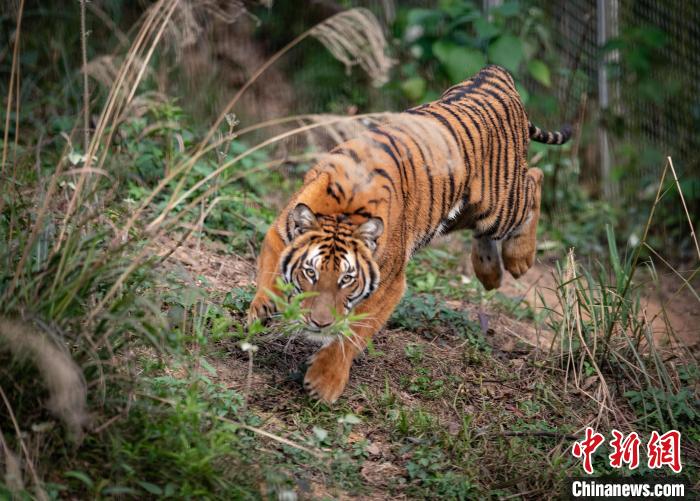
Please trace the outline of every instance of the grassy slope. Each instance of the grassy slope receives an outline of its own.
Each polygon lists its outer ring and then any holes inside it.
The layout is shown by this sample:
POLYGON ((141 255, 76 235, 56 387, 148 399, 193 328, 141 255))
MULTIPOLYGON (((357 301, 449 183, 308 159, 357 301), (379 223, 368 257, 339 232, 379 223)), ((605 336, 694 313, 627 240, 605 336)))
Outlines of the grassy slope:
MULTIPOLYGON (((316 348, 301 338, 278 338, 259 343, 250 377, 248 357, 234 340, 221 340, 206 357, 213 368, 212 380, 249 396, 250 409, 261 418, 260 426, 274 434, 313 444, 330 458, 325 467, 307 469, 305 465, 293 467, 288 471, 302 497, 341 497, 356 494, 373 498, 443 496, 450 498, 490 495, 501 496, 520 494, 531 499, 558 495, 566 477, 581 473, 579 463, 570 455, 570 447, 585 423, 595 422, 600 410, 595 398, 600 382, 593 376, 580 386, 564 383, 561 369, 551 366, 552 360, 527 344, 536 340, 532 309, 518 302, 517 296, 489 295, 488 299, 477 284, 463 278, 454 279, 454 271, 461 269, 460 259, 445 250, 456 242, 443 242, 419 256, 409 275, 412 288, 390 323, 377 337, 372 350, 354 364, 350 384, 342 399, 331 408, 308 399, 300 384, 304 361, 316 348), (351 423, 340 423, 348 414, 351 423)), ((193 272, 204 281, 212 298, 222 298, 232 290, 240 297, 251 289, 252 263, 212 253, 206 244, 189 257, 193 272), (221 269, 240 270, 222 277, 221 269)), ((686 445, 684 452, 691 475, 697 472, 698 450, 686 445)), ((630 423, 636 418, 622 397, 614 405, 630 423)), ((234 317, 241 317, 245 303, 231 303, 229 294, 227 303, 234 317)), ((595 465, 606 472, 604 456, 600 451, 595 465)), ((604 433, 610 425, 606 420, 598 426, 604 433)))

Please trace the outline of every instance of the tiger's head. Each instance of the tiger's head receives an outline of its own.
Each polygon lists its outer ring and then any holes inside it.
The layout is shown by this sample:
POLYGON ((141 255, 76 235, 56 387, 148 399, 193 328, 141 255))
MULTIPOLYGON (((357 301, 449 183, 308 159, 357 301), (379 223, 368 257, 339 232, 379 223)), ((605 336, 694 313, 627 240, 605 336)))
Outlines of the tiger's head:
POLYGON ((288 244, 280 258, 281 273, 287 283, 293 284, 296 292, 311 292, 316 293, 302 302, 302 306, 307 312, 304 319, 311 333, 320 333, 335 321, 334 314, 346 314, 375 291, 379 285, 380 273, 373 256, 377 246, 377 240, 383 232, 384 226, 381 219, 372 217, 361 223, 354 222, 346 214, 330 215, 315 214, 307 205, 300 203, 290 211, 287 222, 288 244))

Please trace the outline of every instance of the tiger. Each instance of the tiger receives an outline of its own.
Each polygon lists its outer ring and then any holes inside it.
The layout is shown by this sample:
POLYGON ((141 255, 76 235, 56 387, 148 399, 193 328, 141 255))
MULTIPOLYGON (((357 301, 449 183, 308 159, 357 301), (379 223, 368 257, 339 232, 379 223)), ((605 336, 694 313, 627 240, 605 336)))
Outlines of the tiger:
POLYGON ((543 130, 530 123, 511 74, 501 66, 489 65, 470 78, 446 90, 438 100, 414 107, 334 148, 306 173, 303 183, 266 233, 258 260, 257 291, 248 310, 248 323, 267 319, 276 313, 270 294, 280 294, 276 283, 279 276, 298 293, 310 292, 301 303, 304 327, 310 337, 322 339, 323 346, 310 357, 303 384, 312 397, 330 404, 337 400, 348 383, 353 359, 360 354, 391 315, 406 290, 406 266, 413 255, 439 235, 461 229, 473 230, 471 261, 477 278, 487 290, 500 287, 504 267, 516 280, 532 266, 536 251, 536 231, 540 214, 543 173, 539 168, 528 168, 526 153, 530 140, 557 146, 570 140, 571 127, 554 132, 543 130), (329 329, 338 315, 353 312, 363 319, 351 324, 352 335, 334 335, 329 329))

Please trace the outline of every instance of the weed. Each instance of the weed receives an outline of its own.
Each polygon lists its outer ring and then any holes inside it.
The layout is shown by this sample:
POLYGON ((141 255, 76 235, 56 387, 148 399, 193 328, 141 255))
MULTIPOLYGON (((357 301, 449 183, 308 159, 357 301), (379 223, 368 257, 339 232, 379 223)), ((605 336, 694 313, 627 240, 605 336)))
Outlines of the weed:
MULTIPOLYGON (((235 138, 236 119, 226 110, 202 139, 175 100, 163 94, 163 80, 155 81, 149 66, 154 60, 167 64, 170 52, 158 47, 164 36, 173 42, 182 23, 172 23, 192 13, 190 4, 161 0, 149 6, 137 22, 132 42, 114 27, 127 52, 88 62, 89 47, 83 46, 83 88, 73 94, 85 103, 75 128, 68 114, 51 115, 51 110, 72 106, 71 95, 56 99, 41 93, 55 89, 20 82, 19 67, 29 61, 19 49, 24 5, 3 21, 16 23, 7 97, 5 136, 1 143, 3 189, 0 198, 0 340, 4 405, 0 406, 2 459, 23 452, 11 495, 22 496, 24 472, 30 474, 36 498, 68 492, 84 497, 129 496, 237 498, 271 494, 294 485, 280 465, 308 459, 304 445, 254 427, 259 418, 243 405, 244 396, 212 381, 213 368, 203 357, 214 341, 241 334, 240 311, 248 300, 245 294, 228 298, 235 315, 211 301, 207 289, 164 275, 162 265, 190 236, 224 240, 230 249, 248 253, 275 213, 261 197, 269 194, 269 184, 260 182, 265 169, 287 161, 270 161, 263 148, 281 137, 253 147, 235 138), (72 410, 80 413, 87 402, 94 420, 79 450, 63 447, 67 440, 43 404, 50 395, 54 415, 65 419, 59 385, 86 389, 72 410), (40 346, 50 347, 72 363, 75 383, 63 384, 46 367, 62 357, 37 354, 40 346), (15 349, 16 328, 6 329, 9 323, 35 335, 30 351, 15 349), (105 87, 90 95, 86 79, 100 66, 105 87), (281 445, 277 450, 254 454, 263 436, 281 445), (59 140, 27 133, 46 122, 59 140), (162 236, 176 233, 173 247, 163 248, 162 236), (88 119, 98 106, 101 110, 92 131, 88 119), (82 128, 84 143, 79 148, 73 136, 82 128), (47 468, 54 483, 42 481, 47 468), (227 118, 228 132, 218 127, 227 118), (47 104, 34 107, 31 100, 47 104)), ((347 63, 388 70, 383 37, 370 11, 357 10, 333 18, 305 36, 316 36, 347 63), (338 45, 350 33, 356 46, 338 45), (348 25, 348 18, 360 23, 361 29, 348 25)), ((63 52, 61 69, 46 68, 72 91, 74 75, 63 52)), ((292 298, 283 310, 291 320, 299 320, 299 304, 292 298)), ((272 58, 240 89, 229 108, 265 69, 278 58, 272 58)), ((346 332, 354 318, 338 318, 336 331, 346 332)), ((81 438, 87 423, 65 420, 81 438)), ((42 9, 33 13, 40 18, 54 11, 42 9)), ((81 19, 84 26, 86 2, 82 3, 81 19)), ((277 183, 293 188, 282 176, 277 183)))
POLYGON ((227 293, 221 305, 240 315, 246 313, 254 296, 256 291, 254 286, 250 286, 248 287, 236 287, 227 293))
POLYGON ((402 385, 411 393, 417 394, 426 399, 435 399, 441 397, 446 391, 446 384, 443 379, 435 378, 431 370, 424 367, 417 367, 413 376, 406 376, 401 378, 402 385))
POLYGON ((415 365, 419 364, 423 360, 424 352, 424 348, 421 344, 410 343, 405 346, 404 350, 406 357, 415 365))
POLYGON ((415 447, 410 450, 411 459, 406 462, 406 469, 410 480, 417 483, 419 487, 412 489, 416 495, 436 495, 450 499, 466 500, 471 499, 479 492, 472 479, 460 469, 453 468, 450 460, 442 450, 438 443, 431 446, 415 447))
POLYGON ((698 410, 700 406, 700 400, 696 397, 694 388, 684 387, 675 392, 669 392, 657 387, 651 387, 640 390, 628 390, 624 394, 642 422, 650 428, 664 428, 666 423, 676 423, 684 429, 693 428, 696 434, 700 426, 700 414, 698 410))
POLYGON ((613 372, 620 371, 626 375, 626 395, 635 407, 643 412, 647 423, 660 425, 664 428, 679 426, 676 416, 697 417, 693 410, 694 391, 679 391, 668 368, 661 360, 661 356, 651 333, 651 326, 641 311, 639 290, 631 285, 636 268, 635 258, 631 256, 624 260, 620 258, 612 230, 608 229, 609 257, 614 272, 610 274, 604 266, 599 265, 596 278, 586 269, 581 270, 570 253, 565 271, 560 271, 558 293, 562 315, 550 317, 553 330, 559 335, 559 352, 562 366, 575 385, 579 385, 594 374, 601 381, 600 394, 603 402, 613 399, 606 381, 613 372))
POLYGON ((413 331, 432 338, 439 334, 448 333, 462 337, 484 350, 488 348, 481 334, 478 324, 469 318, 468 312, 453 309, 447 306, 440 298, 433 294, 415 293, 409 290, 405 295, 393 313, 388 323, 389 328, 398 328, 413 331))
MULTIPOLYGON (((250 266, 264 230, 275 215, 274 202, 293 191, 315 151, 293 157, 281 146, 275 159, 268 148, 301 133, 345 125, 361 117, 373 125, 383 114, 287 117, 241 128, 232 110, 265 70, 306 37, 316 37, 345 64, 371 69, 375 80, 384 81, 390 64, 381 30, 372 14, 364 10, 345 12, 302 34, 256 69, 205 132, 182 108, 189 103, 162 93, 175 88, 167 81, 186 26, 201 31, 195 3, 160 0, 151 4, 130 34, 87 37, 66 11, 52 27, 52 44, 19 28, 23 10, 3 17, 3 29, 11 24, 12 64, 1 64, 6 77, 0 204, 0 462, 4 472, 0 497, 34 498, 286 498, 301 492, 314 496, 317 485, 363 496, 376 487, 365 476, 368 461, 388 468, 381 484, 394 496, 456 499, 547 495, 576 470, 561 434, 574 434, 584 421, 633 412, 642 428, 678 426, 689 441, 698 441, 697 365, 670 362, 655 346, 649 324, 643 317, 634 272, 652 247, 646 233, 629 258, 619 255, 612 233, 607 247, 591 237, 604 219, 615 223, 621 216, 605 204, 592 204, 577 187, 578 163, 534 150, 547 174, 566 176, 548 195, 547 205, 570 203, 560 225, 547 229, 550 238, 609 253, 608 267, 583 268, 571 258, 561 270, 558 290, 563 307, 550 315, 550 326, 557 334, 552 371, 552 357, 515 360, 494 358, 464 302, 497 308, 523 319, 541 319, 521 301, 483 290, 477 281, 453 276, 460 257, 441 248, 425 248, 407 267, 410 289, 388 325, 420 334, 410 345, 387 348, 351 380, 347 398, 330 408, 280 385, 261 344, 279 333, 291 335, 304 328, 302 298, 280 283, 281 296, 273 296, 280 314, 268 325, 244 326, 243 319, 255 291, 250 286, 215 292, 205 277, 167 271, 180 245, 194 241, 198 250, 216 241, 250 266), (248 353, 248 367, 225 378, 215 369, 242 362, 226 351, 232 339, 248 353), (77 88, 71 47, 78 47, 82 41, 83 87, 77 88), (289 124, 300 125, 255 144, 251 133, 289 124), (440 337, 441 349, 454 349, 446 361, 424 340, 440 337), (100 87, 83 83, 105 69, 100 87), (293 175, 278 174, 276 167, 294 165, 293 175), (387 361, 413 368, 399 375, 387 361), (114 54, 89 61, 90 52, 114 54), (110 46, 116 37, 125 51, 110 46)), ((479 54, 501 63, 511 57, 500 38, 515 46, 507 17, 532 18, 540 14, 505 4, 496 10, 493 24, 479 14, 479 54)), ((414 38, 435 54, 437 71, 449 78, 465 68, 453 58, 465 41, 461 22, 414 38)), ((411 8, 409 25, 458 21, 460 13, 477 14, 471 6, 456 6, 448 13, 411 8)), ((411 79, 399 88, 412 99, 425 99, 430 91, 414 64, 400 68, 411 79)), ((328 336, 348 336, 359 315, 337 316, 328 336)), ((527 53, 528 73, 545 86, 548 69, 527 53)), ((56 11, 43 7, 30 15, 43 22, 56 11)), ((366 91, 352 88, 351 93, 370 103, 366 91)), ((698 469, 690 446, 688 471, 698 469)), ((81 8, 100 9, 98 3, 81 2, 81 8)))

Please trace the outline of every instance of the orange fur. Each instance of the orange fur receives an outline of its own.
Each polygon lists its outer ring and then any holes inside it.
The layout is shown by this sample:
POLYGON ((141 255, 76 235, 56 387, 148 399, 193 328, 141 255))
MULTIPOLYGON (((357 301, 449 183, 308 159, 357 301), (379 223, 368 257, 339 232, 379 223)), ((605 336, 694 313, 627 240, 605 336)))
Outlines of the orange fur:
POLYGON ((407 111, 388 123, 336 147, 307 174, 303 187, 295 194, 267 233, 259 260, 258 291, 249 310, 249 320, 268 317, 275 311, 264 290, 274 290, 275 278, 281 275, 298 290, 316 292, 316 296, 302 304, 309 309, 306 319, 310 327, 321 333, 332 317, 329 311, 366 313, 366 319, 353 326, 354 338, 335 339, 314 355, 304 384, 315 397, 333 403, 346 387, 353 358, 365 347, 372 335, 382 327, 402 297, 405 287, 405 267, 412 254, 440 233, 469 227, 475 232, 472 259, 477 277, 488 289, 500 286, 502 271, 498 241, 502 241, 502 257, 505 268, 516 278, 529 269, 535 257, 537 223, 539 218, 542 174, 538 168, 528 169, 526 155, 530 138, 551 144, 562 144, 571 132, 544 132, 530 124, 511 76, 504 69, 491 65, 470 79, 447 90, 439 100, 407 111))

